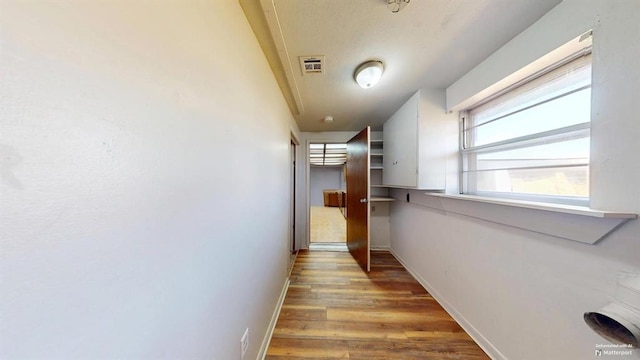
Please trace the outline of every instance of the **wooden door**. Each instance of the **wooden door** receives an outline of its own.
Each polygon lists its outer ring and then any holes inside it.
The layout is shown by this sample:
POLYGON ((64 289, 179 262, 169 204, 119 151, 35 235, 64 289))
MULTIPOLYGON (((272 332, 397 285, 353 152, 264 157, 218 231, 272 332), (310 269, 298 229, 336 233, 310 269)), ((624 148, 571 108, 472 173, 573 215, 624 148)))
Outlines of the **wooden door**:
POLYGON ((370 196, 370 174, 369 170, 370 164, 370 128, 368 127, 347 142, 347 155, 346 170, 347 206, 346 210, 347 216, 347 245, 350 252, 354 258, 367 273, 370 269, 370 245, 369 230, 370 210, 369 206, 370 196))

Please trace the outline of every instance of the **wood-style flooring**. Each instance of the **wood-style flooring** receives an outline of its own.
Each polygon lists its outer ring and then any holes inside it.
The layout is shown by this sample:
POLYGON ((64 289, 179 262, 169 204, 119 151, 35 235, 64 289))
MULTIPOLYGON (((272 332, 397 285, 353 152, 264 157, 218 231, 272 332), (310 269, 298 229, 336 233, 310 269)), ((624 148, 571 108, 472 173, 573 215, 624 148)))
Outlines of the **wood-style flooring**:
POLYGON ((361 360, 386 359, 490 359, 481 349, 389 252, 371 252, 371 273, 364 273, 349 253, 337 252, 300 251, 292 271, 291 282, 268 349, 266 359, 357 359, 361 360))

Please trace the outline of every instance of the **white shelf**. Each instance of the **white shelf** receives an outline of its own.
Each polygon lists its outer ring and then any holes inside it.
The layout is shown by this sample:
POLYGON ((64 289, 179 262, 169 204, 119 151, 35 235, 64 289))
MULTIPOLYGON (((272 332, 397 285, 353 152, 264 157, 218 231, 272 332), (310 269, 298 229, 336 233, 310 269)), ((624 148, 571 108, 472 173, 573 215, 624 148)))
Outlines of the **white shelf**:
POLYGON ((375 182, 375 184, 370 184, 371 193, 370 202, 388 202, 395 200, 389 196, 388 187, 381 185, 381 176, 380 171, 383 170, 383 162, 382 164, 383 154, 384 154, 382 148, 383 140, 371 140, 372 148, 369 154, 370 158, 374 159, 370 165, 370 169, 375 170, 378 178, 375 182))
POLYGON ((370 214, 369 230, 371 247, 390 247, 390 233, 389 204, 396 199, 390 198, 389 188, 382 185, 384 156, 384 141, 380 139, 370 141, 371 146, 369 154, 370 166, 369 206, 370 214))
MULTIPOLYGON (((428 192, 419 194, 412 194, 410 203, 442 211, 470 217, 525 230, 588 244, 594 244, 601 240, 627 222, 638 218, 637 214, 621 212, 596 210, 585 207, 496 198, 471 195, 455 194, 448 194, 428 192)), ((397 190, 393 196, 399 200, 403 198, 405 192, 397 190)))
POLYGON ((516 207, 562 213, 600 218, 623 219, 636 219, 638 214, 619 212, 605 211, 592 209, 585 207, 560 204, 545 203, 508 199, 501 199, 489 197, 459 194, 454 195, 434 193, 428 193, 428 195, 446 198, 479 202, 500 205, 516 207))
POLYGON ((373 202, 391 202, 396 200, 394 198, 386 197, 372 197, 370 201, 373 202))

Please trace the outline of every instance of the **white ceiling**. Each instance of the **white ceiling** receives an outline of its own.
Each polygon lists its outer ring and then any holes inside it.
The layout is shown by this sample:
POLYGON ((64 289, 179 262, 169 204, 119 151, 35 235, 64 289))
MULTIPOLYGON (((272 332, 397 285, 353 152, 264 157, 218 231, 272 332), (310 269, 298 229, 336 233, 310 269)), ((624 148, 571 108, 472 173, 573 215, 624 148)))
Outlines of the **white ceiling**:
POLYGON ((260 12, 248 10, 250 0, 240 1, 272 67, 301 131, 355 131, 369 125, 377 129, 418 89, 426 87, 444 89, 533 23, 562 0, 413 0, 401 12, 393 13, 387 9, 386 0, 261 0, 260 12), (353 79, 353 72, 360 63, 371 59, 381 59, 385 65, 385 72, 379 84, 371 89, 361 89, 353 79), (323 75, 302 75, 298 57, 305 55, 324 55, 326 69, 323 75), (328 115, 335 117, 333 123, 327 124, 321 120, 328 115))

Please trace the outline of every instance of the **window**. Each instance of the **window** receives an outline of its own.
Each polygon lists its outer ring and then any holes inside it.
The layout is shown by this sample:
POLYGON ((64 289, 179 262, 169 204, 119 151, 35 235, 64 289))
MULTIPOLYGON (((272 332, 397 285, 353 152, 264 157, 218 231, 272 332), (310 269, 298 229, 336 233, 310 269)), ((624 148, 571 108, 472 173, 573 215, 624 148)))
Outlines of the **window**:
POLYGON ((488 196, 494 196, 580 205, 588 205, 589 191, 590 114, 591 104, 591 58, 590 47, 506 89, 468 110, 461 112, 462 126, 461 150, 462 188, 464 193, 488 196))
POLYGON ((310 164, 314 166, 334 166, 343 165, 346 161, 347 144, 315 143, 309 144, 309 150, 310 164))

